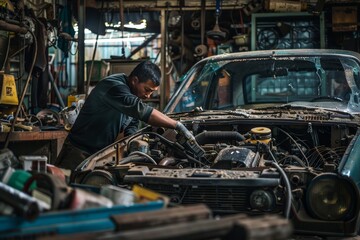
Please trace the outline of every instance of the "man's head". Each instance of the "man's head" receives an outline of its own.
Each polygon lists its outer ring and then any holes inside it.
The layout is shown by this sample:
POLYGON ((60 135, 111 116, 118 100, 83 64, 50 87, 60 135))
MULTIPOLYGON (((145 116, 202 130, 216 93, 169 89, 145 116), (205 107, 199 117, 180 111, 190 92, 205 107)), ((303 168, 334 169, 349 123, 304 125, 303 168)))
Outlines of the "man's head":
POLYGON ((145 99, 150 97, 153 92, 157 90, 160 84, 161 74, 159 67, 155 64, 149 61, 144 61, 139 64, 134 69, 129 76, 129 85, 132 92, 134 94, 140 98, 145 99))

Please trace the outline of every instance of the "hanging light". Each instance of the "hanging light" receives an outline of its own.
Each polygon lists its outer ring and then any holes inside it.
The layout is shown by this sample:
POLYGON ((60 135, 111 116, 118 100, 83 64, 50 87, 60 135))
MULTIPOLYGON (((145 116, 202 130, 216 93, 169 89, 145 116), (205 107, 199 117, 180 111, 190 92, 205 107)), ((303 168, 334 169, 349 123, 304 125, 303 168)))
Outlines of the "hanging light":
POLYGON ((146 28, 147 24, 147 23, 145 19, 141 19, 140 21, 136 22, 129 21, 128 23, 123 26, 126 28, 128 28, 141 30, 146 28))
MULTIPOLYGON (((100 43, 111 43, 128 42, 141 42, 145 41, 145 37, 125 37, 123 38, 120 37, 116 38, 102 38, 97 40, 99 44, 100 43)), ((92 44, 96 42, 96 39, 87 39, 83 42, 85 42, 85 44, 92 44)))

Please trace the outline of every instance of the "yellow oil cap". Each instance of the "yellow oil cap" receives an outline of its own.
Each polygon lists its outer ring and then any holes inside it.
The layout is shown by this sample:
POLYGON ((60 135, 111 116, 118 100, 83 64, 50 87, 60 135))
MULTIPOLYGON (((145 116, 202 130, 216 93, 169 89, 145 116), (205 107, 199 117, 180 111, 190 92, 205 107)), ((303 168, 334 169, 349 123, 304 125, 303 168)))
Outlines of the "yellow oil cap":
POLYGON ((271 141, 271 129, 270 129, 266 127, 254 127, 256 128, 252 128, 250 132, 250 139, 249 139, 246 141, 252 144, 255 144, 259 142, 261 142, 267 144, 271 141))

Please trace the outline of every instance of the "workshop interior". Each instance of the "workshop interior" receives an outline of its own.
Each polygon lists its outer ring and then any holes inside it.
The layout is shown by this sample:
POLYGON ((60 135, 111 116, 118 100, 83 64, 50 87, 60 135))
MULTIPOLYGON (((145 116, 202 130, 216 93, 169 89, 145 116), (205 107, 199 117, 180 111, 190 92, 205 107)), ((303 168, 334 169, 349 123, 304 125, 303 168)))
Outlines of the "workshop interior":
POLYGON ((360 213, 360 38, 358 0, 108 0, 0 0, 0 239, 149 239, 359 239, 360 213), (161 71, 160 87, 148 98, 141 101, 183 124, 195 137, 183 136, 173 129, 167 129, 140 122, 138 131, 131 136, 121 136, 110 145, 87 158, 74 170, 62 169, 54 165, 64 143, 89 95, 103 79, 114 74, 123 73, 129 76, 134 68, 143 61, 152 61, 161 71), (337 95, 337 88, 344 81, 348 95, 337 95))

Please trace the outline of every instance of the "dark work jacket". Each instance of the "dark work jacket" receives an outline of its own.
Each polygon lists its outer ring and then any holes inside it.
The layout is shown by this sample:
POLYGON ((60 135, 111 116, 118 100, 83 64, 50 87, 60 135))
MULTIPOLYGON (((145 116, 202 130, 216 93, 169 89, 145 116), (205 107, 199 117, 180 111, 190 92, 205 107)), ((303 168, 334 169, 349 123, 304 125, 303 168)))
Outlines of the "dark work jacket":
POLYGON ((124 131, 125 136, 129 135, 135 132, 138 128, 139 120, 147 122, 153 110, 151 106, 143 103, 141 99, 131 93, 129 86, 127 84, 127 76, 124 74, 115 74, 102 79, 90 93, 79 113, 77 118, 68 135, 69 140, 74 146, 91 154, 95 153, 115 141, 119 133, 124 131))

